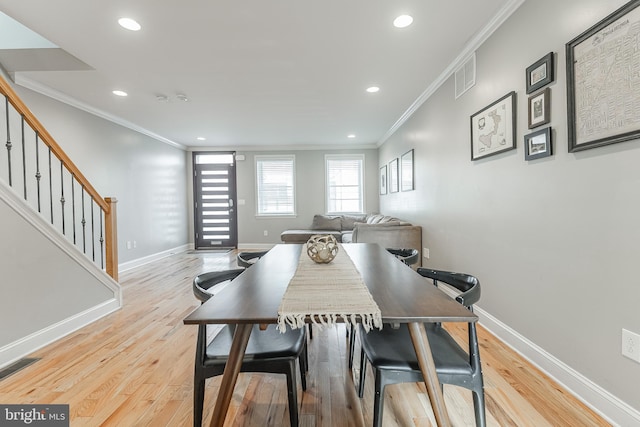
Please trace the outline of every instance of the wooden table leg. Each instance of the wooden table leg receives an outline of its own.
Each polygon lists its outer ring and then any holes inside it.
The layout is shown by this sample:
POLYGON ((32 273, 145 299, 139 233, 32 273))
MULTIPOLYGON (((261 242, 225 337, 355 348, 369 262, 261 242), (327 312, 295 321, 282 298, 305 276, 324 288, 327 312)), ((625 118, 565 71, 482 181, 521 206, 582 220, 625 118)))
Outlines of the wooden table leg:
POLYGON ((252 324, 237 324, 235 330, 228 360, 225 367, 216 403, 210 425, 210 427, 223 427, 230 402, 245 353, 246 349, 253 326, 252 324))
POLYGON ((423 323, 415 322, 408 324, 410 334, 416 353, 420 368, 422 372, 425 384, 435 417, 438 426, 446 427, 450 427, 451 423, 446 409, 444 399, 438 378, 425 327, 423 323))

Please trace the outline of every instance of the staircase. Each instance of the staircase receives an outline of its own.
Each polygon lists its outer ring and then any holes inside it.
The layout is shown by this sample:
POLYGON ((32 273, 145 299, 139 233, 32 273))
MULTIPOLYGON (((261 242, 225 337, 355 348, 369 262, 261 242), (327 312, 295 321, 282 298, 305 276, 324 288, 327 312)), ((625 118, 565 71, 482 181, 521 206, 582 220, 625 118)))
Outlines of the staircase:
POLYGON ((122 307, 122 290, 118 282, 116 199, 100 195, 21 100, 0 73, 0 136, 4 142, 0 146, 0 295, 0 364, 1 368, 70 333, 122 307))
POLYGON ((2 116, 0 120, 0 135, 6 135, 5 150, 0 150, 0 178, 18 193, 22 195, 25 201, 74 245, 117 282, 118 276, 116 199, 107 197, 103 199, 21 100, 9 84, 0 75, 0 112, 2 116))

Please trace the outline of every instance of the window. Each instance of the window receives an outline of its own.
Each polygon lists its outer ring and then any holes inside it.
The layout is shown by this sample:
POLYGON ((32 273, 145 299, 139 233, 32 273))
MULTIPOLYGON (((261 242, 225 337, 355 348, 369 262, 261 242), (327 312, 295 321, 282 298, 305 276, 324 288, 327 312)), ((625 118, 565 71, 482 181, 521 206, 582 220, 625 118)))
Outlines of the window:
POLYGON ((257 200, 257 215, 262 216, 295 215, 295 156, 256 156, 257 200))
POLYGON ((364 212, 363 170, 364 160, 364 155, 325 155, 326 174, 327 213, 331 214, 344 213, 360 213, 364 212))

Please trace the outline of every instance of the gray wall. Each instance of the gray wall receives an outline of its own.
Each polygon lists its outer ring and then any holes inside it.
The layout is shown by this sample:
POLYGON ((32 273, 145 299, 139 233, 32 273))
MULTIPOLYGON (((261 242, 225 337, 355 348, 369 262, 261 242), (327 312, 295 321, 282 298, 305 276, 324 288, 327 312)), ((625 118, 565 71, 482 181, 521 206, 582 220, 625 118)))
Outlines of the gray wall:
POLYGON ((299 228, 306 229, 311 225, 314 215, 326 213, 325 192, 325 154, 365 154, 365 212, 378 212, 378 189, 377 184, 378 158, 377 149, 353 150, 301 150, 277 151, 237 151, 237 154, 245 155, 245 160, 237 162, 238 199, 243 199, 246 205, 238 206, 239 245, 248 245, 255 244, 266 245, 280 243, 280 233, 285 230, 299 228), (255 155, 274 155, 276 154, 295 154, 296 176, 296 195, 297 217, 256 218, 256 198, 255 155), (269 236, 263 236, 266 229, 269 236))
MULTIPOLYGON (((95 277, 18 214, 0 197, 0 234, 2 238, 0 246, 1 295, 0 302, 0 322, 3 326, 0 330, 0 349, 7 345, 100 304, 114 298, 114 292, 97 282, 95 277)), ((0 359, 0 366, 6 361, 0 359)))
POLYGON ((430 267, 467 271, 478 276, 484 289, 480 307, 604 389, 640 411, 640 365, 621 356, 621 328, 640 333, 640 288, 635 271, 638 255, 640 204, 640 140, 568 154, 565 59, 565 44, 626 2, 622 0, 539 0, 526 2, 477 51, 477 85, 456 101, 452 77, 380 148, 380 164, 415 148, 416 191, 381 196, 381 211, 422 224, 424 246, 430 248, 431 258, 424 263, 430 267), (525 69, 550 51, 556 52, 556 80, 551 85, 551 112, 555 154, 547 159, 525 162, 522 137, 528 133, 525 69), (517 150, 474 162, 470 161, 469 116, 513 89, 517 92, 517 150))
POLYGON ((104 197, 117 197, 119 263, 145 257, 185 245, 189 242, 188 225, 192 220, 187 214, 187 152, 160 142, 149 137, 16 85, 16 92, 100 194, 104 197), (131 242, 131 249, 127 249, 127 241, 131 242))

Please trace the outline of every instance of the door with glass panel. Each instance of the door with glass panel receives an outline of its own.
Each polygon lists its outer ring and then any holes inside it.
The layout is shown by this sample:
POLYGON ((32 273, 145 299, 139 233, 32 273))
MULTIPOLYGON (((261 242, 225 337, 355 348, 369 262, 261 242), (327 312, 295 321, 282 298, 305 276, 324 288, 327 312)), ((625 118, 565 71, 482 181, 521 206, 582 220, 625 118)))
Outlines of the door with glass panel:
POLYGON ((237 214, 235 205, 236 193, 235 152, 193 152, 194 179, 195 249, 226 248, 237 248, 237 214))

